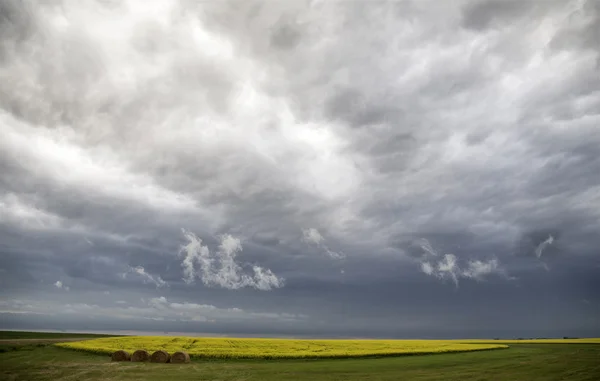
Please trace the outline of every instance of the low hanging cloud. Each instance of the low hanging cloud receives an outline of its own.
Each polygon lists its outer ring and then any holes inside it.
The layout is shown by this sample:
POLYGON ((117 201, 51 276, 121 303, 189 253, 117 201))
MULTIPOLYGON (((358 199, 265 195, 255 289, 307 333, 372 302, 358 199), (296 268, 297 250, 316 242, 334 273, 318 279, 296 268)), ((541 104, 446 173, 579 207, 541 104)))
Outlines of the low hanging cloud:
POLYGON ((320 245, 324 240, 324 238, 317 229, 313 228, 303 229, 303 239, 305 242, 314 243, 312 244, 320 245))
MULTIPOLYGON (((169 285, 159 276, 154 276, 146 272, 143 266, 137 266, 137 267, 129 269, 129 273, 131 273, 141 277, 144 283, 150 283, 154 284, 157 288, 166 287, 169 285)), ((125 272, 124 277, 128 276, 125 272)))
POLYGON ((63 282, 59 280, 54 283, 54 286, 59 289, 63 289, 67 291, 71 290, 69 286, 66 286, 62 283, 63 282))
POLYGON ((485 276, 496 273, 500 273, 501 271, 498 261, 495 259, 493 259, 488 261, 474 260, 468 262, 467 268, 462 271, 462 275, 465 277, 474 279, 478 280, 482 280, 485 276))
POLYGON ((220 244, 217 251, 212 253, 207 246, 202 245, 202 240, 193 233, 182 228, 183 235, 189 243, 181 246, 179 254, 183 256, 182 266, 183 270, 183 280, 188 284, 193 283, 196 278, 200 278, 204 285, 211 287, 220 287, 233 290, 248 287, 266 291, 275 288, 280 288, 284 286, 284 279, 275 275, 271 270, 256 265, 252 265, 252 274, 248 274, 236 260, 237 255, 243 250, 240 240, 228 234, 222 235, 220 239, 220 244))
POLYGON ((316 246, 325 252, 330 258, 335 259, 343 259, 347 256, 345 254, 340 252, 336 252, 332 250, 324 243, 325 239, 317 229, 313 228, 303 229, 303 235, 302 240, 305 242, 316 246))
POLYGON ((136 301, 125 301, 119 300, 112 304, 103 305, 84 303, 71 303, 59 305, 46 300, 15 300, 15 299, 0 301, 0 313, 51 315, 63 316, 70 315, 82 315, 88 318, 124 319, 146 319, 162 321, 197 322, 215 322, 261 320, 296 322, 306 320, 309 316, 302 314, 279 312, 255 312, 235 307, 227 308, 218 307, 214 305, 189 302, 172 301, 163 296, 136 301))
POLYGON ((473 279, 481 282, 487 276, 493 274, 503 274, 504 272, 500 266, 498 260, 492 259, 487 261, 477 260, 468 260, 465 267, 459 266, 457 256, 449 253, 442 256, 434 249, 428 240, 422 239, 419 244, 423 252, 420 262, 421 271, 427 275, 436 277, 443 280, 451 280, 458 288, 459 278, 473 279))
POLYGON ((542 242, 537 246, 535 250, 535 254, 537 258, 541 258, 542 255, 544 250, 547 246, 552 245, 554 241, 554 237, 551 235, 549 235, 547 239, 542 242))

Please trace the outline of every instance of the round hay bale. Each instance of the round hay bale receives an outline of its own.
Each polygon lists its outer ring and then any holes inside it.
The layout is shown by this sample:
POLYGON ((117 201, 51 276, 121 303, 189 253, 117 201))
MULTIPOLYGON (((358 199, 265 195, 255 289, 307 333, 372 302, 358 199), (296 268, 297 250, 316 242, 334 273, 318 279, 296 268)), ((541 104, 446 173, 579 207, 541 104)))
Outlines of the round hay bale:
POLYGON ((169 353, 163 350, 158 350, 153 353, 150 358, 150 361, 154 363, 166 363, 169 361, 170 357, 169 353))
POLYGON ((131 361, 134 362, 145 362, 149 361, 150 357, 149 353, 145 350, 136 350, 131 357, 131 361))
POLYGON ((190 357, 188 353, 186 352, 176 352, 171 356, 170 361, 172 363, 189 363, 190 361, 190 357))
POLYGON ((111 356, 111 360, 114 361, 130 361, 131 359, 131 357, 129 353, 123 350, 117 350, 119 351, 115 351, 111 356))

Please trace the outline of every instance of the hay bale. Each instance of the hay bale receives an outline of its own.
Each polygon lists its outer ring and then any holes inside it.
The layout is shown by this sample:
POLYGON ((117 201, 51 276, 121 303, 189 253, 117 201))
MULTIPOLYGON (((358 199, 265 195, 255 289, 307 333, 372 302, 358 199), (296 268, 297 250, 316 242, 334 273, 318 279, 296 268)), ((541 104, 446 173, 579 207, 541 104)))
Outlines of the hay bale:
POLYGON ((120 362, 121 361, 130 361, 131 359, 131 357, 129 353, 123 350, 118 350, 111 355, 111 360, 114 361, 120 362))
POLYGON ((166 363, 169 361, 170 357, 169 353, 163 350, 158 350, 153 353, 150 358, 150 361, 154 363, 166 363))
POLYGON ((170 361, 172 363, 189 363, 190 361, 190 357, 188 353, 186 352, 176 352, 171 356, 170 361))
POLYGON ((131 361, 134 362, 145 362, 149 361, 150 357, 149 353, 145 350, 136 350, 131 357, 131 361))

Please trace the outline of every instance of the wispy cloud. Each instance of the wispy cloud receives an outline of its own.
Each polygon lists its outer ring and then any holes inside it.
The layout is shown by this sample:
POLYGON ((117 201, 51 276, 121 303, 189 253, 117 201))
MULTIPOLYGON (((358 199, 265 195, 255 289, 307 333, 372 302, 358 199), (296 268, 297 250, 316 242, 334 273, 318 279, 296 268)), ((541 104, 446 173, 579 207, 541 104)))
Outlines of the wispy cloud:
POLYGON ((313 228, 303 229, 303 239, 305 242, 312 243, 318 245, 320 245, 324 240, 324 238, 317 229, 313 228))
POLYGON ((501 272, 498 261, 495 259, 487 261, 475 260, 468 261, 467 268, 462 270, 462 276, 473 279, 480 280, 486 276, 492 274, 501 272))
POLYGON ((303 235, 302 240, 307 243, 317 246, 319 248, 332 259, 343 259, 347 256, 343 253, 334 251, 329 248, 325 243, 325 239, 322 235, 317 229, 313 228, 307 228, 302 231, 303 235))
POLYGON ((424 252, 420 259, 420 265, 421 271, 427 275, 436 277, 443 280, 450 280, 458 287, 460 277, 461 278, 473 279, 479 281, 483 280, 486 276, 493 274, 504 274, 504 270, 501 268, 497 259, 491 259, 486 261, 478 260, 468 260, 463 267, 459 266, 458 259, 456 255, 450 253, 441 255, 434 249, 428 240, 424 239, 419 241, 419 245, 424 252))
POLYGON ((55 229, 61 226, 63 221, 60 217, 39 208, 32 204, 27 202, 23 199, 15 194, 9 193, 10 194, 0 195, 0 224, 4 223, 17 225, 30 230, 38 229, 40 230, 51 229, 55 229))
POLYGON ((182 229, 184 237, 188 242, 180 247, 180 253, 183 257, 182 265, 183 271, 183 280, 189 284, 193 283, 195 278, 200 278, 204 285, 211 287, 220 287, 233 290, 248 287, 266 291, 284 286, 284 279, 275 275, 271 270, 257 265, 252 265, 252 273, 246 273, 236 258, 242 250, 242 245, 240 240, 228 234, 220 236, 220 243, 217 251, 211 253, 208 247, 202 244, 202 240, 193 233, 182 229))
POLYGON ((135 274, 142 278, 144 283, 152 283, 158 288, 165 287, 169 285, 165 282, 160 276, 155 276, 147 273, 143 266, 137 266, 137 267, 129 269, 129 273, 135 274))
POLYGON ((438 277, 443 278, 450 278, 458 287, 458 274, 460 274, 460 270, 457 265, 457 260, 455 255, 451 254, 445 254, 442 260, 438 262, 437 267, 437 271, 438 277))
POLYGON ((542 242, 537 246, 535 250, 535 254, 537 258, 541 258, 542 255, 544 250, 547 246, 552 245, 554 241, 554 237, 551 235, 549 235, 547 239, 542 242))
POLYGON ((63 282, 59 280, 54 283, 54 286, 59 289, 63 289, 67 291, 71 290, 70 289, 70 287, 63 284, 63 282))
POLYGON ((83 315, 87 317, 102 317, 124 319, 137 319, 141 318, 157 320, 213 322, 217 321, 246 320, 297 321, 306 320, 309 316, 302 314, 296 314, 281 312, 256 312, 234 307, 230 308, 223 308, 210 304, 172 301, 163 296, 135 302, 116 301, 114 305, 104 305, 85 303, 56 304, 50 301, 36 300, 10 300, 0 301, 0 313, 42 314, 65 315, 83 315))

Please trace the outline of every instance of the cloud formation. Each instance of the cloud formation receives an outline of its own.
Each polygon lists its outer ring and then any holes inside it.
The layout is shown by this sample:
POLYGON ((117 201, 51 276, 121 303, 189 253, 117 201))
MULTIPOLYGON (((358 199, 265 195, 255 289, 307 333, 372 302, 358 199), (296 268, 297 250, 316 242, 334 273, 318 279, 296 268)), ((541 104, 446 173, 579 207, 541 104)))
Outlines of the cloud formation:
POLYGON ((146 283, 150 283, 154 284, 157 288, 169 286, 168 285, 160 276, 154 276, 146 272, 146 270, 141 266, 136 266, 135 268, 131 268, 130 267, 129 272, 137 275, 142 278, 143 282, 146 283))
POLYGON ((542 255, 544 250, 547 246, 552 245, 554 241, 554 237, 551 235, 549 235, 547 239, 542 242, 537 246, 535 250, 535 254, 537 258, 541 258, 542 255))
POLYGON ((486 276, 494 274, 504 275, 504 270, 501 268, 497 259, 490 259, 486 261, 478 260, 467 260, 464 267, 459 266, 457 256, 453 254, 447 254, 441 255, 434 249, 429 241, 425 239, 420 239, 419 245, 423 252, 423 254, 420 259, 420 265, 421 271, 427 275, 436 277, 443 280, 451 280, 458 288, 459 278, 464 278, 473 279, 479 281, 484 280, 486 276))
POLYGON ((326 253, 330 258, 340 260, 338 259, 343 259, 347 256, 340 252, 336 252, 330 249, 325 243, 325 239, 317 229, 313 228, 309 228, 307 229, 303 229, 303 236, 302 238, 304 242, 315 245, 326 253))
POLYGON ((207 246, 202 246, 202 240, 193 233, 182 229, 184 237, 189 243, 180 247, 180 253, 183 257, 182 266, 184 275, 183 280, 188 284, 193 283, 195 278, 200 278, 204 285, 211 287, 220 287, 233 290, 248 287, 266 291, 284 286, 284 279, 276 276, 270 269, 266 269, 256 265, 251 266, 252 270, 252 275, 245 272, 240 263, 236 261, 236 257, 242 250, 241 241, 229 234, 225 234, 219 237, 220 243, 217 250, 212 255, 207 246))
POLYGON ((71 287, 63 285, 62 281, 59 280, 54 283, 54 286, 59 289, 65 289, 63 290, 69 291, 71 287))
POLYGON ((213 305, 184 302, 173 302, 162 296, 140 301, 131 302, 117 301, 118 306, 103 305, 84 303, 67 303, 56 309, 51 303, 38 300, 9 300, 0 302, 0 314, 5 313, 35 314, 42 315, 79 315, 94 318, 148 319, 162 321, 197 322, 212 322, 232 320, 252 320, 265 319, 273 321, 297 321, 304 320, 308 316, 285 313, 265 313, 248 311, 238 308, 219 308, 213 305))
MULTIPOLYGON (((490 0, 359 2, 296 1, 268 2, 262 0, 198 2, 184 0, 44 1, 0 0, 0 287, 6 300, 36 299, 30 295, 45 295, 58 308, 99 299, 98 306, 156 298, 157 287, 170 303, 241 307, 245 311, 275 313, 281 309, 308 316, 304 331, 369 333, 373 326, 395 334, 400 323, 411 334, 417 321, 426 334, 441 326, 446 333, 488 324, 514 332, 519 326, 540 327, 539 310, 554 318, 544 327, 583 329, 596 328, 600 221, 600 79, 599 6, 595 0, 502 1, 490 0), (449 286, 460 282, 461 289, 449 295, 449 286), (542 292, 553 295, 552 301, 537 297, 542 292), (64 288, 50 286, 59 278, 64 288), (401 307, 411 304, 411 317, 401 307), (429 243, 414 245, 422 236, 429 243)), ((253 329, 272 329, 253 320, 253 329)))

